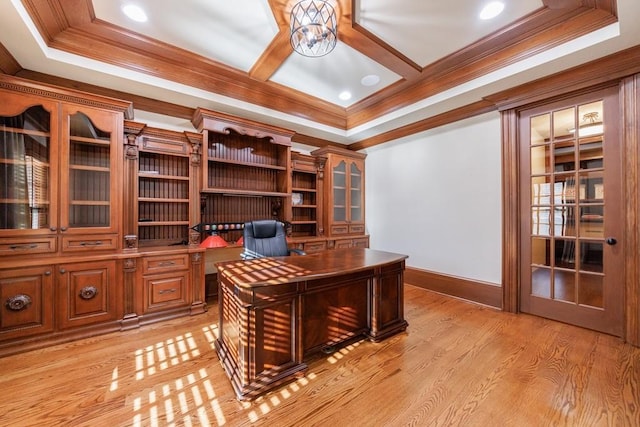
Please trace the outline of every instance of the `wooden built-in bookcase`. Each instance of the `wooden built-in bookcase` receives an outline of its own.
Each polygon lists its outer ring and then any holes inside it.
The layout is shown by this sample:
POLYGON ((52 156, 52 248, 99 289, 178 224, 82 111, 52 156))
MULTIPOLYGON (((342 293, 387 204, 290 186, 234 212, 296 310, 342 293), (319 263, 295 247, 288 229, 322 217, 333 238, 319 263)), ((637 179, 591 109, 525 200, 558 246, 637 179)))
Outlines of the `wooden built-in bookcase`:
MULTIPOLYGON (((250 220, 271 218, 286 222, 290 222, 291 202, 291 156, 290 149, 292 132, 282 129, 198 108, 194 115, 193 124, 203 135, 204 142, 203 155, 204 170, 201 197, 201 222, 206 223, 220 223, 241 225, 250 220)), ((220 235, 231 244, 238 240, 242 234, 242 228, 237 226, 232 229, 221 230, 220 235)))
POLYGON ((202 134, 192 132, 175 132, 156 129, 131 121, 133 110, 130 102, 60 88, 0 74, 0 188, 0 318, 0 356, 103 333, 127 329, 172 317, 201 313, 205 310, 203 249, 198 247, 200 236, 190 228, 199 222, 199 194, 202 134))
POLYGON ((205 274, 211 254, 198 246, 212 224, 230 246, 210 259, 219 261, 240 258, 242 227, 246 221, 272 218, 286 223, 289 246, 311 252, 342 247, 368 246, 368 237, 364 233, 364 155, 350 154, 348 150, 322 149, 308 155, 291 151, 292 131, 199 108, 191 120, 198 132, 167 130, 132 121, 132 103, 36 83, 0 74, 0 148, 0 300, 4 301, 0 318, 0 356, 106 332, 128 329, 174 317, 200 313, 206 310, 205 274), (336 183, 342 161, 348 169, 347 186, 336 183), (345 205, 332 194, 342 191, 349 196, 345 205), (343 221, 334 214, 343 209, 351 215, 343 221))
POLYGON ((314 156, 292 151, 292 184, 290 240, 290 245, 307 252, 313 252, 328 249, 324 238, 323 203, 324 198, 323 181, 324 167, 326 158, 319 156, 314 156))
POLYGON ((126 122, 126 127, 137 133, 133 161, 138 164, 132 177, 135 184, 133 198, 137 201, 132 207, 132 219, 135 224, 131 231, 137 234, 138 247, 193 245, 198 243, 198 235, 194 237, 192 227, 199 223, 198 201, 199 185, 201 135, 190 132, 179 132, 149 127, 131 122, 126 122))

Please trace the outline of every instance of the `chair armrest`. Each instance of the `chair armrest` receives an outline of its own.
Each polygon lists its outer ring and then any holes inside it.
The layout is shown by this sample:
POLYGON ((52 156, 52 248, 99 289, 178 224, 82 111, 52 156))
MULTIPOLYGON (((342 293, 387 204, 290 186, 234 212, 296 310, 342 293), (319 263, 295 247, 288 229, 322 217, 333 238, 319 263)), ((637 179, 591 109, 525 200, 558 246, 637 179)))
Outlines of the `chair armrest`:
POLYGON ((294 248, 290 248, 292 249, 289 249, 289 255, 295 254, 296 255, 307 255, 305 251, 298 249, 294 248))

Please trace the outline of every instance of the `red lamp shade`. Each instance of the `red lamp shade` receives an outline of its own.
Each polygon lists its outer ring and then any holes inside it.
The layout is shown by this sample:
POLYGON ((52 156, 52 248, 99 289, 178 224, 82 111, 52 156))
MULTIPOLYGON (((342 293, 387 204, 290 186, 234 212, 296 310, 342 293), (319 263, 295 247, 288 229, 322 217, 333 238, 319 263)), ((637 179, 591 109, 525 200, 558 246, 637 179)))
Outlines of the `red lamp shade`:
POLYGON ((243 236, 239 236, 241 237, 236 241, 236 245, 242 246, 243 244, 243 236))
POLYGON ((206 239, 201 242, 199 246, 202 248, 214 248, 225 247, 228 245, 226 241, 216 234, 210 234, 206 239))

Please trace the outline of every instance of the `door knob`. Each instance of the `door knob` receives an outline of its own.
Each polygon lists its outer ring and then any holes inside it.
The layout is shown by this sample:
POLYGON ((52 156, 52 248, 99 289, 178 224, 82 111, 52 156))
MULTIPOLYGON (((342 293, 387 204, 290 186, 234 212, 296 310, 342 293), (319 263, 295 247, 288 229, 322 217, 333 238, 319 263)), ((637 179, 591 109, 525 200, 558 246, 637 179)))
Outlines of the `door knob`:
POLYGON ((612 237, 608 237, 605 241, 608 245, 614 245, 618 242, 617 241, 616 239, 612 237))

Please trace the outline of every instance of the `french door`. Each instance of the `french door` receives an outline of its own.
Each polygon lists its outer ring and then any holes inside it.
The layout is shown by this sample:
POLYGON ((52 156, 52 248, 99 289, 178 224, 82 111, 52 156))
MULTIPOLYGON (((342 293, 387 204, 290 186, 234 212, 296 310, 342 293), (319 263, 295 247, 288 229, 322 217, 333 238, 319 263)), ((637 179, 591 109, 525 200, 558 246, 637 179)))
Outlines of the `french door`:
POLYGON ((522 111, 519 118, 520 148, 520 189, 519 193, 520 219, 520 311, 620 336, 623 332, 624 309, 623 305, 624 265, 622 238, 624 219, 622 208, 622 189, 617 87, 603 90, 522 111))

